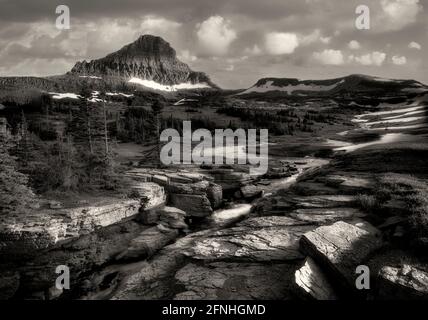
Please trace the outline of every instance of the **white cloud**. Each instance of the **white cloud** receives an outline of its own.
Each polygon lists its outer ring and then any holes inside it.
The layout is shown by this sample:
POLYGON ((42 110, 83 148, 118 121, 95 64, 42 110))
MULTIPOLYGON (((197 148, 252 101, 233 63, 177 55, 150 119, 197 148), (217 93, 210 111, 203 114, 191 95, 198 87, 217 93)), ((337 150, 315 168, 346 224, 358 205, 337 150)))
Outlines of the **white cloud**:
POLYGON ((294 50, 298 47, 299 43, 297 35, 292 33, 271 32, 266 35, 265 42, 267 52, 273 55, 277 55, 290 54, 294 52, 294 50))
POLYGON ((331 41, 332 37, 324 37, 321 35, 321 31, 319 29, 315 29, 312 33, 309 34, 304 36, 300 36, 299 39, 298 38, 300 44, 304 45, 308 45, 316 42, 320 42, 326 44, 327 44, 331 41))
POLYGON ((353 50, 357 50, 361 48, 361 46, 359 42, 355 40, 351 40, 348 45, 349 49, 353 50))
POLYGON ((350 56, 351 60, 355 60, 359 64, 367 66, 372 65, 377 66, 381 66, 385 60, 386 56, 386 53, 376 51, 371 53, 360 56, 350 56))
POLYGON ((319 62, 323 64, 330 65, 340 65, 344 63, 344 58, 342 53, 341 50, 325 49, 324 51, 320 52, 314 52, 313 54, 313 58, 319 62))
POLYGON ((179 55, 178 58, 183 61, 186 62, 193 62, 197 60, 197 57, 195 55, 191 54, 189 50, 182 50, 179 55))
POLYGON ((421 49, 421 45, 418 43, 413 41, 409 43, 408 47, 412 49, 422 50, 421 49))
POLYGON ((320 37, 320 41, 325 44, 329 44, 332 38, 333 37, 320 37))
POLYGON ((407 60, 405 56, 398 56, 396 55, 392 57, 392 62, 396 65, 403 65, 407 63, 407 60))
POLYGON ((262 51, 259 47, 258 45, 254 45, 253 47, 249 48, 245 48, 244 51, 245 54, 252 55, 256 56, 261 54, 262 52, 262 51))
POLYGON ((146 33, 153 33, 156 35, 159 33, 163 33, 180 27, 182 24, 174 21, 168 20, 162 17, 152 16, 146 16, 140 26, 141 30, 142 30, 146 33))
POLYGON ((230 21, 226 20, 222 17, 217 15, 218 16, 212 16, 200 24, 197 25, 197 36, 199 41, 202 45, 210 54, 215 55, 223 55, 227 53, 229 46, 237 37, 236 32, 230 26, 230 21))
POLYGON ((422 10, 422 6, 419 4, 419 0, 381 0, 381 6, 383 11, 382 15, 380 19, 380 26, 389 30, 399 30, 410 24, 415 22, 418 13, 422 10))

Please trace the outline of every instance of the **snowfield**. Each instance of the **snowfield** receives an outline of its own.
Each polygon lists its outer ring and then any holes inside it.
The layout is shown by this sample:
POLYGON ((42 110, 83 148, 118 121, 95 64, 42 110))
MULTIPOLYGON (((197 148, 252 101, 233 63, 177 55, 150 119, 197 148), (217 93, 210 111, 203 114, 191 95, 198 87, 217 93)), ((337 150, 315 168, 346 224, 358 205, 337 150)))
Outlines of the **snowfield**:
POLYGON ((107 92, 106 95, 109 96, 122 96, 128 98, 133 96, 133 94, 128 94, 112 92, 107 92))
POLYGON ((384 119, 377 121, 371 122, 367 122, 366 125, 368 126, 372 126, 377 124, 390 123, 403 123, 417 121, 422 120, 427 118, 424 116, 420 116, 422 117, 414 117, 398 118, 390 119, 388 120, 384 119))
POLYGON ((186 90, 199 89, 212 88, 206 83, 200 83, 196 84, 188 83, 183 83, 172 85, 164 85, 154 81, 136 78, 132 78, 127 82, 140 85, 156 90, 163 91, 172 92, 180 90, 186 90))
POLYGON ((83 78, 98 79, 102 79, 102 77, 94 76, 80 76, 78 77, 83 78))
POLYGON ((312 84, 308 85, 304 84, 295 85, 279 86, 273 85, 273 81, 267 81, 264 85, 258 86, 254 86, 238 94, 257 93, 263 93, 272 91, 276 91, 287 92, 288 95, 295 91, 328 91, 334 89, 338 85, 344 82, 344 79, 332 85, 326 86, 312 84))
POLYGON ((74 93, 60 93, 50 92, 48 93, 53 96, 51 97, 54 99, 67 99, 65 98, 74 99, 79 99, 80 97, 81 96, 74 93))

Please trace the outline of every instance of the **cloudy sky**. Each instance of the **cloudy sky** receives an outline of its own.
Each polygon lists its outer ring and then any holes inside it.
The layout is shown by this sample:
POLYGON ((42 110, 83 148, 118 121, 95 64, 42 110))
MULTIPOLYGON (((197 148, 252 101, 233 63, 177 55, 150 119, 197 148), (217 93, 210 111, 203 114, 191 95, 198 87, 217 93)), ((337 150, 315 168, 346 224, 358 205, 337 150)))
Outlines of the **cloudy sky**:
POLYGON ((175 48, 180 59, 190 65, 194 70, 207 72, 214 82, 225 88, 242 88, 249 87, 262 77, 294 77, 302 79, 315 79, 330 78, 355 73, 360 73, 392 78, 412 78, 428 84, 428 60, 425 53, 428 48, 428 0, 209 0, 60 0, 0 0, 0 76, 13 75, 49 75, 65 73, 79 60, 100 58, 144 34, 160 35, 175 48), (58 30, 55 25, 57 17, 55 10, 60 3, 70 7, 71 25, 70 30, 58 30), (370 10, 370 28, 363 30, 356 29, 356 8, 360 5, 366 5, 370 10))

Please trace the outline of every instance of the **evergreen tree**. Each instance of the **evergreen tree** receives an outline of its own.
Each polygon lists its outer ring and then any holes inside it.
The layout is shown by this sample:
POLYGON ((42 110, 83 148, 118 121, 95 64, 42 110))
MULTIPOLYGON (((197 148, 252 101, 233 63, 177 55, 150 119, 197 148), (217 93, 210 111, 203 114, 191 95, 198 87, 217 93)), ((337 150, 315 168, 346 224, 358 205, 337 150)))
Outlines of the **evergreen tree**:
POLYGON ((15 142, 12 136, 6 133, 7 134, 0 134, 0 155, 1 153, 0 162, 0 212, 3 214, 15 213, 22 214, 29 210, 29 209, 37 207, 37 199, 32 190, 28 186, 28 176, 17 171, 17 164, 14 157, 10 155, 9 150, 14 146, 15 142))
POLYGON ((155 140, 156 138, 155 145, 155 155, 159 166, 161 165, 160 156, 161 145, 160 136, 161 123, 160 122, 162 112, 165 106, 163 102, 159 100, 156 100, 152 105, 151 107, 154 118, 154 122, 155 140))

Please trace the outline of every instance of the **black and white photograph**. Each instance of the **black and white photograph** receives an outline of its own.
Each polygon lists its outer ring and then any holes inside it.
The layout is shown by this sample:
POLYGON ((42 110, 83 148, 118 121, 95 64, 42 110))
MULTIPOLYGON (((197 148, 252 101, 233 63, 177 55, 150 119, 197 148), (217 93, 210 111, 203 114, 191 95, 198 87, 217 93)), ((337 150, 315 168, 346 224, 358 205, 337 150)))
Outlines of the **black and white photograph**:
POLYGON ((346 301, 428 300, 428 0, 63 0, 0 0, 0 300, 20 301, 135 300, 158 303, 157 315, 173 320, 175 315, 190 319, 210 315, 261 316, 270 310, 268 301, 310 302, 331 300, 346 301), (204 302, 204 308, 192 307, 198 301, 204 302))

